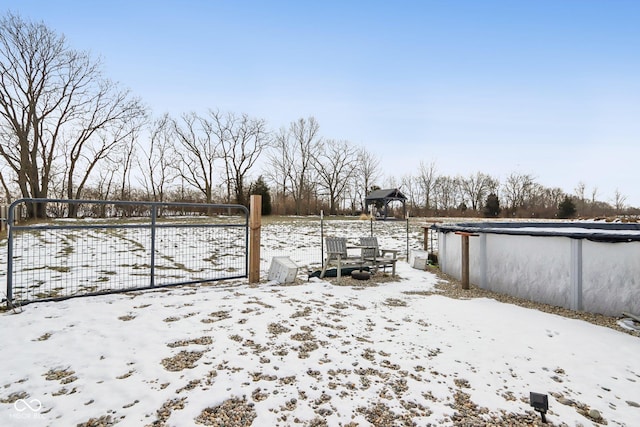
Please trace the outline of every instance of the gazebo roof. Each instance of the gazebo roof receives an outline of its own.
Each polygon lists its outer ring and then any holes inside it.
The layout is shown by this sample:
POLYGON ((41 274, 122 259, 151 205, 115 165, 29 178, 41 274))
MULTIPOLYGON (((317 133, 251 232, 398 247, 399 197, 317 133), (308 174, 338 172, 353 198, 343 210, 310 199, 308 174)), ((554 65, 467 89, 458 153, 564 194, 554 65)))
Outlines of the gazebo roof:
POLYGON ((373 190, 365 199, 368 205, 374 201, 379 200, 388 200, 386 201, 396 200, 405 201, 406 197, 397 189, 382 189, 378 190, 373 190))

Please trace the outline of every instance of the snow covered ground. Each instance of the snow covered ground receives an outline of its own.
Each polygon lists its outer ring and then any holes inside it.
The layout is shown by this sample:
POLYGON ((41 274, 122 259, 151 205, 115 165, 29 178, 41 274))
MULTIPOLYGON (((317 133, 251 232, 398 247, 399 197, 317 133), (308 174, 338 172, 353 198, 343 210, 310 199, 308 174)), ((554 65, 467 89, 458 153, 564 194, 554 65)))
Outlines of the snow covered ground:
POLYGON ((2 361, 0 365, 0 426, 35 426, 110 425, 127 426, 160 425, 184 426, 236 417, 257 426, 296 425, 410 425, 454 425, 455 404, 465 393, 484 418, 530 412, 529 392, 549 393, 549 421, 555 424, 594 425, 583 413, 599 414, 607 425, 637 426, 640 418, 640 340, 636 337, 588 323, 486 299, 453 300, 435 293, 436 275, 398 263, 398 280, 371 286, 341 286, 316 279, 286 286, 266 281, 252 288, 243 279, 196 287, 185 287, 31 304, 20 313, 0 313, 2 361))
MULTIPOLYGON (((21 311, 0 313, 0 426, 146 426, 185 426, 201 423, 209 425, 325 426, 461 425, 470 413, 489 422, 501 420, 503 426, 540 419, 529 407, 529 392, 549 393, 550 412, 546 418, 556 425, 640 425, 640 338, 581 321, 482 298, 463 300, 444 297, 435 286, 439 280, 433 273, 413 269, 403 261, 399 262, 397 279, 358 286, 306 278, 302 273, 316 263, 320 256, 318 222, 309 219, 263 225, 263 278, 273 255, 289 255, 303 268, 296 284, 286 286, 265 280, 257 286, 250 286, 244 278, 213 283, 27 305, 21 311)), ((92 235, 61 239, 67 245, 80 244, 75 250, 60 248, 53 252, 63 261, 76 252, 91 254, 102 263, 96 268, 120 273, 113 257, 92 248, 92 235)), ((406 233, 392 224, 376 224, 381 246, 407 251, 406 233)), ((325 224, 325 235, 359 236, 368 234, 368 221, 336 221, 325 224)), ((170 238, 162 248, 163 259, 188 265, 189 259, 174 258, 170 238)), ((409 248, 421 248, 419 227, 411 230, 409 248)), ((82 285, 60 271, 57 280, 73 287, 82 285)), ((90 277, 91 263, 78 265, 84 279, 90 277)), ((0 246, 0 260, 6 264, 6 242, 0 246)), ((128 233, 124 243, 140 246, 128 233)), ((127 248, 114 241, 107 248, 127 248)), ((127 272, 109 275, 111 281, 127 272)))

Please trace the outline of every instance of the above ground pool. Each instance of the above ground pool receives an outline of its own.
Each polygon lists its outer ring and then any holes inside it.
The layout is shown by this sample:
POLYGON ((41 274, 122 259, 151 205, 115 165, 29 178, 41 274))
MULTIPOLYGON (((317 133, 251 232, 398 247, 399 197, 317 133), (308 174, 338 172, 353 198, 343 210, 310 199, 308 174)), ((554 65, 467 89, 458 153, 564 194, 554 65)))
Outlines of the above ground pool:
POLYGON ((440 270, 453 277, 461 279, 462 237, 459 233, 469 233, 469 279, 471 283, 485 289, 534 301, 576 310, 618 316, 625 312, 640 314, 640 224, 630 223, 605 223, 590 221, 562 222, 474 222, 433 225, 438 234, 438 258, 440 270))

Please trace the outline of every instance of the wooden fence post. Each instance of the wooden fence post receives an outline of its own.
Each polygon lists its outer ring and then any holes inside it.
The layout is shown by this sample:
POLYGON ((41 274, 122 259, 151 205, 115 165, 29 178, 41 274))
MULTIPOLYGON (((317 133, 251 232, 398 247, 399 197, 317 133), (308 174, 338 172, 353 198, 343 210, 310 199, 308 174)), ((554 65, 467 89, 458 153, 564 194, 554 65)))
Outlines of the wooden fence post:
POLYGON ((258 283, 260 280, 260 255, 261 211, 261 195, 250 195, 250 202, 249 233, 249 283, 258 283))
POLYGON ((461 235, 462 240, 461 245, 462 249, 461 270, 461 284, 463 290, 469 290, 469 236, 479 236, 476 234, 465 232, 456 232, 455 234, 461 235))
POLYGON ((424 234, 423 239, 423 249, 424 251, 428 251, 429 250, 429 246, 430 226, 428 225, 424 226, 422 226, 424 234))

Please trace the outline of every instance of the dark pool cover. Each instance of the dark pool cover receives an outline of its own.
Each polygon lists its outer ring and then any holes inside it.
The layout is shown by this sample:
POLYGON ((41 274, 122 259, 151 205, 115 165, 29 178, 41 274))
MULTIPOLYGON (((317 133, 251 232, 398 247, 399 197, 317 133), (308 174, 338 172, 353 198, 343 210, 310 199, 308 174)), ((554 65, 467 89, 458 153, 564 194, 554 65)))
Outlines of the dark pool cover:
POLYGON ((519 222, 475 222, 442 224, 434 224, 431 228, 443 233, 458 232, 540 236, 558 236, 610 243, 640 241, 640 224, 630 223, 571 222, 519 222))

